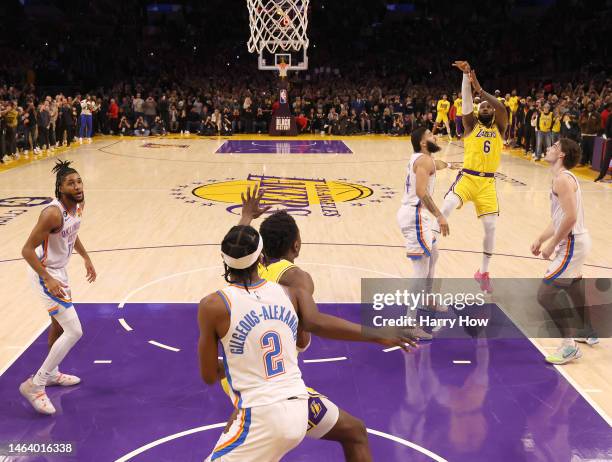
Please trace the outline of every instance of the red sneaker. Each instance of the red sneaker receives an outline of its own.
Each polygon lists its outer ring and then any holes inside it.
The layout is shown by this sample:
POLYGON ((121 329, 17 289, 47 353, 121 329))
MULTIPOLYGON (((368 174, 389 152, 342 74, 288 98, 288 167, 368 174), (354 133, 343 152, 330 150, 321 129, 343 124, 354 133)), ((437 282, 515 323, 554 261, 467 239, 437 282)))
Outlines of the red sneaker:
POLYGON ((474 278, 479 284, 482 291, 489 294, 493 292, 492 286, 488 272, 482 273, 481 273, 478 269, 474 275, 474 278))

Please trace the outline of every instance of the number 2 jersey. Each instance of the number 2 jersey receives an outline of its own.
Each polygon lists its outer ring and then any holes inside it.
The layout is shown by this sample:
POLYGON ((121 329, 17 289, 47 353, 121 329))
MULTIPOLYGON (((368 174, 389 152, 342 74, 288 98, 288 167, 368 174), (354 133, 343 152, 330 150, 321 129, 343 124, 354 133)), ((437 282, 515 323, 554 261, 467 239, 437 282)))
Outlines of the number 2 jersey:
POLYGON ((298 317, 294 307, 284 288, 276 283, 262 280, 246 288, 241 285, 231 284, 218 292, 230 314, 230 324, 227 334, 221 339, 224 366, 234 404, 238 408, 247 408, 271 404, 294 397, 307 398, 308 394, 298 366, 298 352, 296 346, 298 323, 298 317))

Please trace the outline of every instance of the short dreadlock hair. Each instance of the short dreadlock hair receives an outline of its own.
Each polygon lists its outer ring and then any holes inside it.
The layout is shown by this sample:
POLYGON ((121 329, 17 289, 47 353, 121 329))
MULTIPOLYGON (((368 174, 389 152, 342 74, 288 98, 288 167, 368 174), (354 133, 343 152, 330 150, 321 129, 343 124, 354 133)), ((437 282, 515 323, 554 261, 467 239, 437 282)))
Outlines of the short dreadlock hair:
MULTIPOLYGON (((257 250, 260 237, 258 232, 251 226, 238 225, 231 228, 224 238, 221 245, 221 249, 223 253, 233 258, 240 258, 253 253, 257 250)), ((224 279, 228 282, 238 282, 244 285, 248 292, 248 285, 252 284, 251 276, 252 272, 257 266, 259 262, 257 260, 253 265, 244 269, 240 269, 230 268, 224 261, 224 279)))
POLYGON ((60 187, 64 180, 67 175, 74 173, 78 173, 74 168, 70 167, 71 162, 67 161, 57 160, 55 165, 52 170, 56 175, 55 195, 57 199, 61 199, 60 187))
POLYGON ((260 232, 263 242, 264 255, 268 258, 278 259, 288 252, 298 238, 299 229, 293 217, 285 211, 281 210, 274 213, 267 217, 260 225, 260 232))

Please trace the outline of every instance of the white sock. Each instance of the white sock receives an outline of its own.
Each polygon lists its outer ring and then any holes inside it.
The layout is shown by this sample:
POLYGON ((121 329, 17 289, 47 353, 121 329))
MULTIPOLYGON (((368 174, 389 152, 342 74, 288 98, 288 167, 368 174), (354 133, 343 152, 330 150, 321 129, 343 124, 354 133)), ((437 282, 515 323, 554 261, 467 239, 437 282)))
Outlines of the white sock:
POLYGON ((495 231, 496 227, 497 215, 493 214, 491 215, 486 215, 481 218, 484 228, 483 249, 482 264, 480 270, 481 273, 487 273, 489 270, 489 265, 492 255, 494 247, 495 239, 495 231))
POLYGON ((70 308, 55 315, 55 318, 63 329, 63 332, 53 345, 50 350, 47 357, 38 371, 33 378, 33 383, 40 387, 44 387, 49 379, 70 350, 82 336, 82 327, 75 309, 70 308))

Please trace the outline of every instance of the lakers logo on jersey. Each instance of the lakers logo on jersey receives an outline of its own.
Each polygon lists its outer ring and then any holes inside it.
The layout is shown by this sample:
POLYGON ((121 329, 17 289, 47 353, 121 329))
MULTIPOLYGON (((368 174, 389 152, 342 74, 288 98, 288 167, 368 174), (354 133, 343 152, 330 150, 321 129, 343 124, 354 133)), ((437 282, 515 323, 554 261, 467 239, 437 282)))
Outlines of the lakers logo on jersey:
POLYGON ((477 138, 483 138, 481 137, 488 138, 495 138, 497 137, 497 133, 496 131, 492 131, 489 129, 485 129, 481 128, 476 135, 477 138))

